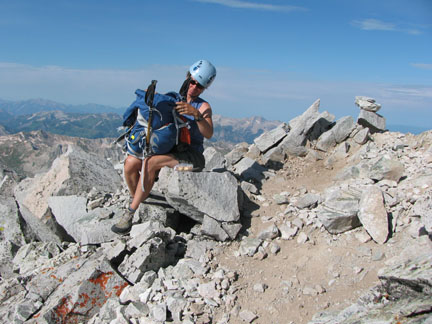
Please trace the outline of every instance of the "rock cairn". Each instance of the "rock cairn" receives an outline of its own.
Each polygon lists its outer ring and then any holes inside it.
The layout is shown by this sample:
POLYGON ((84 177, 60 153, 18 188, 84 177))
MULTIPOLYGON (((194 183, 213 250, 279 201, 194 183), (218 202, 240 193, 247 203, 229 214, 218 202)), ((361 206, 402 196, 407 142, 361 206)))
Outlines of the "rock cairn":
MULTIPOLYGON (((136 213, 130 235, 119 237, 108 230, 116 221, 129 200, 120 169, 73 146, 55 160, 48 171, 12 184, 8 177, 8 187, 14 186, 14 196, 4 196, 0 202, 1 246, 0 318, 5 322, 16 323, 229 323, 236 319, 249 323, 259 321, 259 317, 253 310, 241 309, 237 303, 239 271, 223 268, 214 257, 235 239, 239 240, 238 258, 264 258, 269 253, 276 255, 281 251, 277 240, 295 240, 302 245, 310 240, 306 228, 325 231, 336 240, 339 235, 361 227, 365 230, 357 239, 366 242, 372 240, 378 245, 393 244, 393 235, 407 233, 406 249, 378 274, 382 284, 375 287, 355 304, 340 312, 319 312, 310 323, 376 322, 402 318, 404 323, 419 323, 431 318, 430 298, 432 283, 431 241, 432 231, 432 131, 417 136, 385 132, 385 127, 364 117, 365 112, 377 115, 380 106, 368 97, 356 97, 356 103, 362 108, 357 123, 350 116, 337 120, 328 112, 319 112, 319 99, 301 115, 256 138, 252 145, 241 143, 225 156, 210 148, 205 151, 206 170, 198 173, 184 172, 163 169, 150 199, 136 213), (269 198, 262 190, 263 184, 289 168, 289 159, 320 161, 329 169, 336 168, 341 160, 349 165, 339 171, 332 185, 322 192, 299 190, 294 193, 283 191, 269 198), (251 203, 264 206, 270 202, 282 206, 284 211, 272 219, 270 224, 255 237, 242 230, 241 217, 260 217, 246 208, 251 203)), ((302 287, 302 293, 308 295, 326 294, 326 286, 302 287)), ((265 283, 254 283, 253 290, 262 293, 268 288, 265 283)))

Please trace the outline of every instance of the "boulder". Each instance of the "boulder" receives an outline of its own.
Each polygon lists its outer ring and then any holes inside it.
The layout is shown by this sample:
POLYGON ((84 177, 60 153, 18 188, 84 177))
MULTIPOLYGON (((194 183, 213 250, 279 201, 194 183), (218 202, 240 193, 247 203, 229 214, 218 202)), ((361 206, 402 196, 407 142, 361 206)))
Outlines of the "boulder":
POLYGON ((260 165, 254 160, 247 157, 241 159, 238 163, 234 165, 234 173, 244 180, 253 180, 259 182, 260 182, 265 178, 264 173, 267 169, 260 165))
POLYGON ((241 227, 231 225, 240 221, 240 210, 243 200, 243 193, 238 184, 236 179, 231 173, 227 172, 218 173, 212 172, 181 172, 168 168, 163 168, 160 173, 157 189, 164 195, 168 204, 181 213, 202 224, 201 231, 207 235, 223 240, 235 237, 241 227), (224 230, 227 228, 228 232, 224 230))
POLYGON ((376 162, 370 166, 368 174, 369 178, 375 181, 387 180, 391 180, 399 182, 403 176, 405 171, 405 167, 402 163, 395 159, 391 159, 387 157, 382 157, 376 162))
POLYGON ((212 147, 207 147, 203 153, 205 160, 205 166, 204 170, 209 171, 217 171, 226 169, 226 160, 224 156, 214 148, 212 147))
POLYGON ((25 244, 25 238, 21 228, 19 217, 18 210, 15 200, 11 197, 0 196, 0 241, 7 241, 19 247, 25 244))
POLYGON ((41 288, 51 287, 50 294, 43 294, 42 298, 46 298, 42 308, 33 317, 37 323, 44 321, 50 322, 87 322, 93 315, 97 314, 104 303, 112 296, 119 296, 123 288, 128 285, 112 268, 102 255, 95 254, 84 261, 78 260, 73 260, 57 269, 41 272, 28 284, 29 290, 37 295, 41 293, 41 288))
POLYGON ((115 207, 105 208, 98 208, 87 212, 86 198, 74 195, 72 196, 56 196, 48 198, 48 204, 51 210, 53 216, 58 224, 77 242, 84 244, 98 244, 110 241, 116 237, 115 233, 111 231, 111 226, 118 222, 118 217, 114 218, 109 218, 109 216, 114 214, 121 215, 121 210, 115 207))
POLYGON ((384 204, 383 194, 380 188, 376 186, 367 186, 364 190, 360 199, 358 217, 363 226, 375 242, 382 244, 386 242, 389 234, 389 225, 387 213, 384 204))
POLYGON ((290 128, 287 123, 282 123, 277 127, 270 131, 266 132, 265 132, 255 139, 254 140, 255 145, 256 145, 261 152, 264 153, 270 149, 271 148, 275 146, 289 133, 290 129, 290 128))
POLYGON ((357 122, 361 125, 370 129, 371 133, 382 132, 386 131, 386 122, 385 118, 380 115, 376 113, 365 110, 360 110, 360 114, 359 114, 357 122))
POLYGON ((360 109, 372 112, 376 112, 380 110, 381 109, 381 105, 376 103, 376 100, 372 98, 364 96, 356 96, 355 99, 355 103, 360 109))
POLYGON ((307 138, 308 133, 313 127, 316 122, 320 119, 320 115, 318 112, 320 102, 319 98, 301 115, 293 119, 288 123, 291 129, 287 136, 283 139, 280 145, 283 147, 288 146, 304 146, 307 138))
POLYGON ((355 129, 355 125, 354 121, 351 116, 346 116, 337 121, 333 128, 322 134, 319 138, 316 145, 317 149, 323 151, 327 151, 331 148, 344 141, 351 133, 355 129))
POLYGON ((316 209, 317 216, 328 232, 335 234, 342 233, 357 227, 361 225, 357 215, 359 210, 359 202, 361 193, 352 188, 342 188, 338 186, 327 188, 324 194, 324 201, 316 209))
MULTIPOLYGON (((226 163, 227 167, 230 168, 242 159, 244 155, 248 152, 249 145, 245 142, 241 142, 243 143, 236 144, 234 148, 228 153, 225 155, 226 163)), ((258 152, 259 152, 255 145, 251 145, 255 147, 258 152)), ((259 154, 256 155, 259 156, 259 154)))
POLYGON ((15 189, 15 196, 20 206, 24 206, 33 214, 40 219, 47 213, 48 207, 48 197, 53 196, 74 195, 85 196, 94 188, 103 193, 111 193, 116 191, 122 184, 122 179, 114 168, 112 164, 103 158, 85 152, 77 146, 69 145, 67 152, 63 154, 54 161, 51 168, 48 172, 36 175, 34 178, 28 178, 21 181, 15 189))

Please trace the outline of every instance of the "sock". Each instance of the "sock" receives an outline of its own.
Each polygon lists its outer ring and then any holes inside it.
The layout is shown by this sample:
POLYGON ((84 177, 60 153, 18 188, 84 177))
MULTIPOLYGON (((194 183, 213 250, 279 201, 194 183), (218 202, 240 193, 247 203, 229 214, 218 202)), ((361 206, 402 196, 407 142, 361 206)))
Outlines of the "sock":
POLYGON ((133 208, 129 207, 128 208, 129 213, 133 214, 134 212, 135 214, 136 209, 131 209, 133 208))

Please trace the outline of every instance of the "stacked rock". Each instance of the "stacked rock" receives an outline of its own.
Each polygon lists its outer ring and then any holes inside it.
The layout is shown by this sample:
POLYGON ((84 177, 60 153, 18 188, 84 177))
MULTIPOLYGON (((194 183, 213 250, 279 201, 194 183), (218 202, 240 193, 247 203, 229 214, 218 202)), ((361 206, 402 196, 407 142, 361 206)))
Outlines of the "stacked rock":
POLYGON ((369 97, 361 96, 356 96, 355 100, 355 104, 360 107, 360 113, 358 119, 358 124, 359 124, 370 129, 371 133, 380 132, 384 132, 386 129, 385 125, 386 123, 385 118, 376 113, 382 108, 380 104, 376 103, 375 99, 369 97))

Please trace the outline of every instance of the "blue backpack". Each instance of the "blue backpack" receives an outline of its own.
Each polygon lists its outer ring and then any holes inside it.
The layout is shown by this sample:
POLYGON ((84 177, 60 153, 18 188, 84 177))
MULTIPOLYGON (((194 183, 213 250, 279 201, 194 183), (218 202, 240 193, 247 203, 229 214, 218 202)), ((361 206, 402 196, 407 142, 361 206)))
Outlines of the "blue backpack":
POLYGON ((123 115, 123 125, 127 131, 115 141, 117 142, 123 138, 125 139, 125 148, 129 154, 133 155, 138 158, 143 159, 148 156, 159 154, 165 154, 172 150, 173 147, 179 143, 180 134, 188 130, 190 127, 186 118, 180 116, 174 108, 177 102, 184 100, 185 97, 179 93, 171 92, 164 94, 155 93, 155 86, 157 81, 154 80, 146 91, 138 89, 135 93, 137 97, 135 101, 129 106, 123 115))

